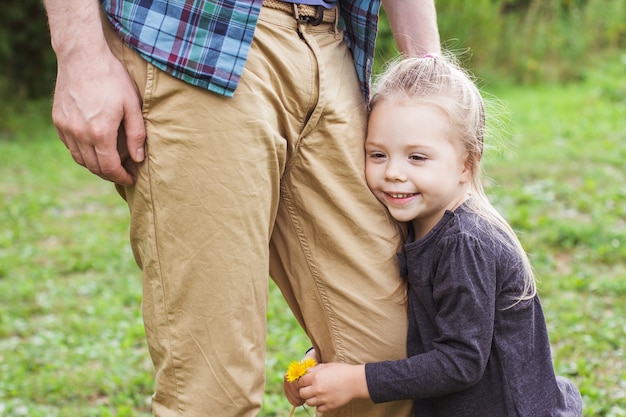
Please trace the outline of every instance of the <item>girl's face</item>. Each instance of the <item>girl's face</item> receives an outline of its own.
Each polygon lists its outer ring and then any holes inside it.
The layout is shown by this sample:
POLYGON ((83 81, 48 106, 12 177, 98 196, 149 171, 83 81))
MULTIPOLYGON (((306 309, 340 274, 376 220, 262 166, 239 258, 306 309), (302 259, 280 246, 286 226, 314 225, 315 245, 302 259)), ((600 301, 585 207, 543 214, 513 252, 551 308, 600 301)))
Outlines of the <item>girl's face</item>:
POLYGON ((465 165, 465 153, 455 139, 453 130, 445 113, 435 105, 427 103, 412 104, 392 101, 378 102, 371 113, 368 124, 368 132, 365 144, 366 161, 365 168, 367 182, 374 195, 384 204, 395 219, 402 222, 412 221, 417 238, 422 237, 436 225, 446 210, 453 210, 468 198, 470 172, 465 165))

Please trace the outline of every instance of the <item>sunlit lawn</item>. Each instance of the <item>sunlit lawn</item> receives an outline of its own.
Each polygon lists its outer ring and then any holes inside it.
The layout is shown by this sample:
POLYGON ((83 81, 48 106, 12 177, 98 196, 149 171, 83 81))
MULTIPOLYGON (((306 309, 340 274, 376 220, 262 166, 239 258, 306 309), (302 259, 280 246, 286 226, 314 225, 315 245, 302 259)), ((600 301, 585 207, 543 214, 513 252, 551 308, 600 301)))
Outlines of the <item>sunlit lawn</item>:
MULTIPOLYGON (((153 373, 145 344, 139 310, 141 299, 140 276, 127 244, 128 211, 110 184, 98 180, 73 162, 48 122, 47 111, 36 105, 13 122, 19 133, 0 132, 0 369, 0 417, 27 416, 148 416, 153 373)), ((623 76, 626 63, 619 60, 593 71, 583 85, 527 87, 486 86, 506 103, 512 119, 508 134, 486 155, 487 190, 518 231, 535 264, 553 346, 557 372, 573 379, 580 386, 585 402, 585 416, 626 416, 626 364, 624 346, 626 339, 626 211, 626 89, 623 76)), ((288 362, 299 357, 309 345, 272 284, 269 322, 266 399, 261 416, 287 416, 291 408, 281 394, 281 379, 288 362)))

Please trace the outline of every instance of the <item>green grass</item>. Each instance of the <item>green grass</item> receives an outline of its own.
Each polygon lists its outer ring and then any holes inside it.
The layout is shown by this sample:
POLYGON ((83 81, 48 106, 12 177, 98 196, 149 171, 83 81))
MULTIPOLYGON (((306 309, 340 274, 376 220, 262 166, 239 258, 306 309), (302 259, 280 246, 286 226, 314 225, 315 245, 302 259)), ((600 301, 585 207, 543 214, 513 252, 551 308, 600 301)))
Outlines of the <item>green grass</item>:
MULTIPOLYGON (((73 162, 48 121, 47 104, 33 103, 12 116, 11 129, 0 134, 0 417, 45 417, 148 416, 153 373, 145 344, 140 314, 140 275, 127 244, 128 210, 111 185, 99 180, 73 162)), ((506 103, 512 119, 508 136, 486 155, 487 191, 510 220, 532 257, 551 335, 557 372, 573 379, 581 389, 585 401, 584 416, 626 417, 626 324, 626 164, 626 91, 622 80, 626 62, 614 57, 601 67, 587 73, 584 84, 531 87, 492 86, 488 89, 506 103)), ((289 361, 298 358, 309 345, 274 286, 270 288, 266 399, 261 416, 287 416, 290 408, 281 393, 281 377, 289 361)))
MULTIPOLYGON (((514 121, 513 135, 500 154, 490 155, 486 170, 497 184, 490 191, 513 225, 523 233, 530 252, 545 251, 544 255, 579 258, 585 263, 571 266, 592 268, 596 273, 599 266, 620 267, 626 257, 626 186, 624 188, 626 151, 623 123, 626 112, 626 84, 620 84, 616 73, 614 87, 593 74, 584 85, 544 86, 503 90, 496 93, 507 101, 514 121)), ((614 67, 607 67, 596 74, 604 77, 614 67)), ((614 68, 626 69, 626 61, 614 68)))
POLYGON ((626 56, 615 57, 586 75, 586 80, 583 84, 541 86, 530 88, 494 88, 493 92, 507 103, 513 122, 511 138, 490 155, 485 168, 491 180, 488 191, 520 235, 536 270, 554 350, 557 371, 574 379, 581 389, 585 401, 584 416, 626 416, 626 354, 623 347, 626 336, 626 188, 626 134, 623 129, 626 118, 626 87, 622 76, 626 67, 626 56))

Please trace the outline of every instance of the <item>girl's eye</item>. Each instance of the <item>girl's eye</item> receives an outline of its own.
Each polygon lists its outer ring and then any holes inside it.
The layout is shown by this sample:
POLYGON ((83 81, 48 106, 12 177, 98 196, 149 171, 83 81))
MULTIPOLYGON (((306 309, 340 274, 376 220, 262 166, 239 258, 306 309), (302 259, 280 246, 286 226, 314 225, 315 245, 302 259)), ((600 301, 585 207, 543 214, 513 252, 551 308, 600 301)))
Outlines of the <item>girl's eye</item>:
POLYGON ((413 154, 409 156, 409 160, 419 162, 427 160, 426 159, 426 157, 419 155, 413 154))
POLYGON ((370 152, 370 158, 376 159, 380 159, 385 158, 385 154, 381 152, 370 152))

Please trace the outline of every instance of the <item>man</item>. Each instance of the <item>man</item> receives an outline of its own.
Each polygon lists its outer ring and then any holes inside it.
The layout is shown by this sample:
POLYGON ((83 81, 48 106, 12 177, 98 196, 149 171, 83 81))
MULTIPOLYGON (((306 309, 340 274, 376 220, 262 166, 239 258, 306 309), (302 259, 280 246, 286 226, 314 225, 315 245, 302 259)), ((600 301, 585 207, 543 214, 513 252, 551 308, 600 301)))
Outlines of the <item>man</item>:
MULTIPOLYGON (((363 174, 363 145, 368 91, 379 1, 311 1, 317 5, 298 5, 278 0, 170 1, 58 0, 46 0, 52 43, 59 62, 53 116, 59 135, 76 161, 104 179, 114 182, 131 207, 131 247, 144 276, 143 313, 148 344, 156 371, 153 413, 158 417, 195 416, 244 417, 258 414, 263 394, 268 272, 274 279, 323 361, 361 362, 404 357, 407 321, 395 260, 399 235, 384 209, 368 191, 363 174)), ((384 4, 400 51, 407 56, 440 51, 433 0, 386 0, 384 4)), ((382 405, 355 401, 330 416, 409 416, 407 403, 382 405)))

